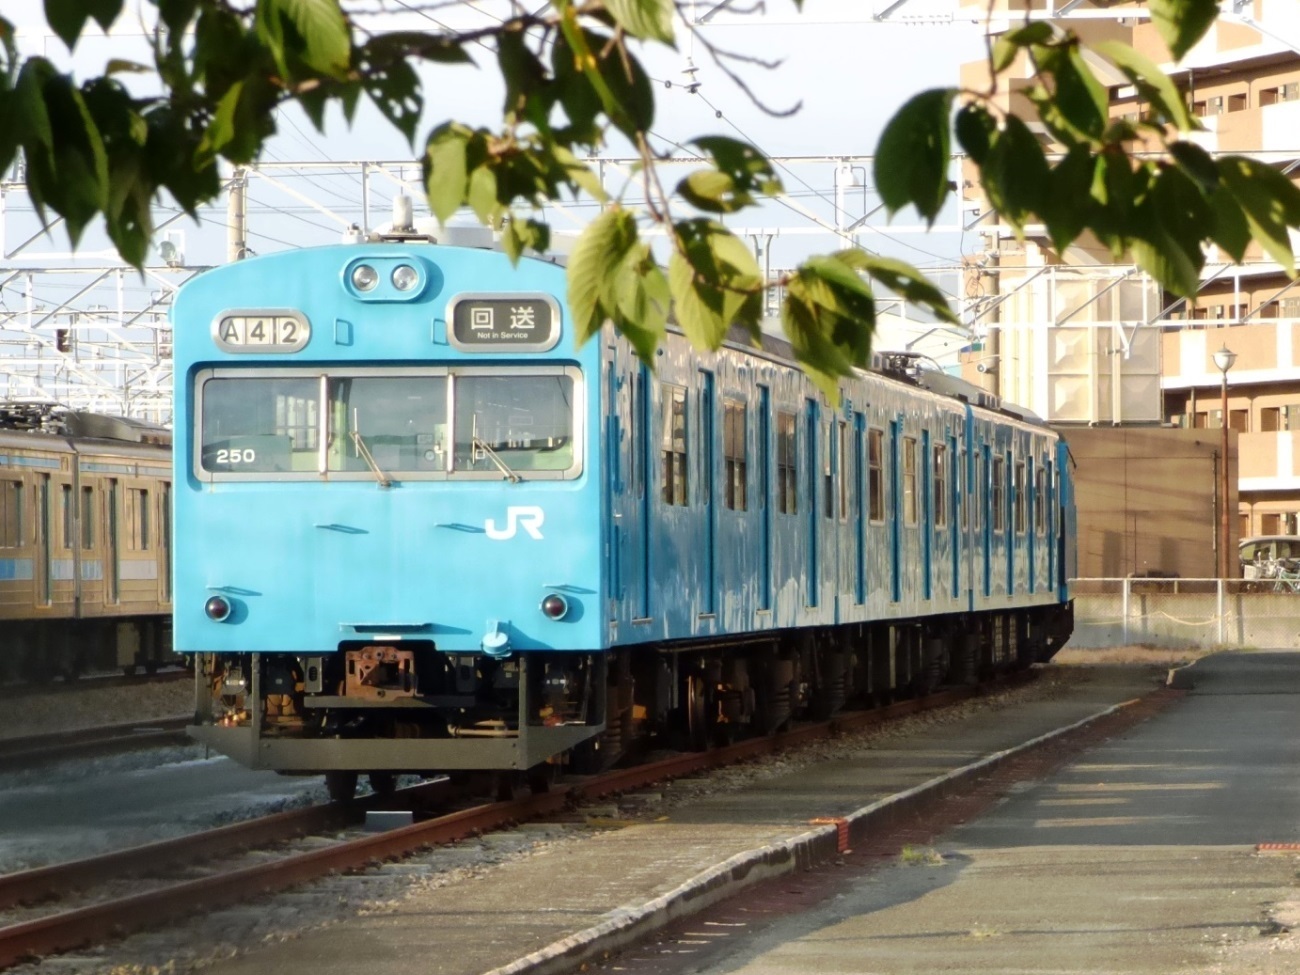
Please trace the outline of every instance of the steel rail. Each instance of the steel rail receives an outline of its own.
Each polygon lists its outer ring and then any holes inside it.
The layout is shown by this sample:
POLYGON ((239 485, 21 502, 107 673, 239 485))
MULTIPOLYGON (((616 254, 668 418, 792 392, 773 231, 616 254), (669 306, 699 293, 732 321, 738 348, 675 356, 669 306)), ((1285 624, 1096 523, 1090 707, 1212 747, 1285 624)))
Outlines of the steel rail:
MULTIPOLYGON (((181 918, 202 909, 212 910, 335 873, 357 870, 375 862, 403 857, 428 847, 445 844, 565 810, 576 799, 603 796, 716 767, 916 713, 957 703, 1024 680, 1018 676, 992 684, 946 691, 867 712, 851 713, 766 738, 754 739, 558 785, 547 792, 515 800, 496 802, 219 874, 173 884, 139 894, 69 910, 0 928, 0 968, 47 954, 74 949, 181 918)), ((98 878, 105 876, 92 861, 126 861, 160 845, 153 844, 99 857, 32 871, 47 896, 69 888, 74 870, 98 878)), ((206 833, 163 843, 210 842, 206 833)), ((26 899, 17 881, 6 897, 26 899)), ((260 821, 251 821, 243 826, 254 836, 260 821)), ((253 840, 242 840, 235 845, 248 846, 253 840)))
POLYGON ((131 722, 0 740, 0 771, 10 771, 62 759, 107 754, 188 741, 184 729, 193 719, 189 716, 176 716, 157 720, 131 722))

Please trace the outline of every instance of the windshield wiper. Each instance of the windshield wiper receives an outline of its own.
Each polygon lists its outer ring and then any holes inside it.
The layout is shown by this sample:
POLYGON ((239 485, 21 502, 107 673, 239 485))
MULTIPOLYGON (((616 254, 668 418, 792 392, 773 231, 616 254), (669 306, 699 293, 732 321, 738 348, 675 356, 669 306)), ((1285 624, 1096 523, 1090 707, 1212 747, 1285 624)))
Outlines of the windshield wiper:
POLYGON ((492 447, 476 436, 472 436, 471 441, 472 450, 479 452, 496 466, 504 476, 514 483, 518 483, 522 480, 521 476, 509 467, 500 457, 492 447))
POLYGON ((363 458, 376 477, 380 486, 386 488, 391 486, 392 478, 380 468, 362 437, 359 431, 359 426, 357 410, 354 409, 353 425, 350 431, 350 436, 358 454, 363 458))

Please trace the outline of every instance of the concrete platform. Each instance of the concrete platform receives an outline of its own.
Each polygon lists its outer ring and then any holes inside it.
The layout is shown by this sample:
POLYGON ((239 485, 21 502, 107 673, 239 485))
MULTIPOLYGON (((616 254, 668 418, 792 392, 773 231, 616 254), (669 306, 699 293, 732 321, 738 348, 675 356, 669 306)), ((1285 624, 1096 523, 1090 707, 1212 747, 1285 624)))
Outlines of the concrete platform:
POLYGON ((571 948, 631 930, 639 918, 653 923, 699 907, 754 880, 799 867, 805 846, 833 835, 833 827, 810 828, 809 819, 850 815, 864 806, 914 788, 979 759, 1098 713, 1155 688, 1159 676, 1133 670, 1099 669, 1055 698, 1015 709, 983 710, 955 722, 938 723, 848 760, 838 760, 770 780, 742 792, 710 798, 674 810, 669 820, 593 834, 586 842, 564 845, 562 856, 547 851, 502 865, 472 879, 416 894, 394 906, 391 913, 359 917, 204 968, 210 975, 308 975, 479 975, 491 971, 542 971, 571 948))
MULTIPOLYGON (((1032 787, 1017 792, 1000 807, 936 840, 933 861, 878 870, 812 910, 748 932, 724 953, 711 947, 690 951, 690 972, 758 975, 773 972, 863 973, 1092 973, 1262 975, 1300 971, 1300 890, 1300 765, 1300 654, 1233 654, 1205 659, 1195 666, 1195 690, 1184 701, 1032 787), (1280 849, 1259 851, 1258 844, 1274 844, 1280 849)), ((680 970, 660 955, 650 964, 627 964, 631 972, 680 970)), ((650 947, 642 955, 679 950, 669 944, 650 947)))

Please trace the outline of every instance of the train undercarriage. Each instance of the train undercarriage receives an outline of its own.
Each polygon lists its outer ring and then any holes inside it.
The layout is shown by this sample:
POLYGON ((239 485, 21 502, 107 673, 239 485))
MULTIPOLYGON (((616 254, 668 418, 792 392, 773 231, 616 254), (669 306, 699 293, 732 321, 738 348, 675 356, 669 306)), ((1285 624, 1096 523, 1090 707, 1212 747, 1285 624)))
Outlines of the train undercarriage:
POLYGON ((130 674, 142 671, 151 673, 160 667, 181 663, 183 658, 173 653, 171 619, 168 615, 71 620, 65 619, 14 621, 5 624, 5 645, 0 657, 0 682, 20 681, 42 683, 58 678, 69 682, 85 674, 119 671, 130 674))
POLYGON ((495 772, 500 777, 518 774, 537 787, 559 770, 593 773, 642 748, 664 747, 693 749, 774 732, 794 720, 826 718, 846 707, 873 707, 955 684, 975 684, 994 675, 1049 660, 1071 632, 1070 607, 1049 607, 1005 613, 963 614, 904 624, 865 624, 780 631, 730 641, 621 648, 601 653, 541 652, 506 657, 441 652, 430 642, 356 643, 329 655, 203 654, 196 669, 197 708, 191 735, 247 765, 294 774, 324 774, 334 798, 350 798, 359 775, 367 774, 377 792, 391 788, 401 773, 495 772))

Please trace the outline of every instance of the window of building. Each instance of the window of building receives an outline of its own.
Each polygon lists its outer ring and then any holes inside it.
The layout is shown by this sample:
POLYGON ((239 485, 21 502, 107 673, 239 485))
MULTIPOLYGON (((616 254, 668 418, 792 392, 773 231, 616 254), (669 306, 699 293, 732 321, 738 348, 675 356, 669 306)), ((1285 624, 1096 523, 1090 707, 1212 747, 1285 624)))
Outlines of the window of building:
POLYGON ((947 521, 948 462, 946 445, 938 444, 933 447, 934 504, 934 523, 936 528, 946 527, 947 521))
POLYGON ((1289 82, 1273 88, 1264 89, 1259 92, 1259 102, 1261 106, 1265 106, 1300 99, 1300 82, 1289 82))
POLYGON ((1229 409, 1229 428, 1242 433, 1249 432, 1249 413, 1248 409, 1229 409))
POLYGON ((903 440, 902 475, 903 510, 905 524, 914 525, 918 523, 917 473, 916 450, 917 440, 906 436, 903 440))
POLYGON ((777 510, 784 514, 793 514, 797 512, 797 464, 796 441, 796 417, 793 413, 778 411, 777 416, 776 472, 777 476, 777 510))
POLYGON ((1237 112, 1246 110, 1248 107, 1248 99, 1247 94, 1243 92, 1228 95, 1226 99, 1226 107, 1228 112, 1237 112))
POLYGON ((1014 526, 1016 533, 1021 534, 1025 532, 1027 526, 1026 471, 1025 461, 1016 461, 1014 468, 1013 500, 1014 514, 1014 526))
POLYGON ((868 471, 869 519, 873 522, 883 522, 885 517, 883 450, 883 431, 878 429, 869 429, 868 434, 868 471))
POLYGON ((1005 489, 1005 462, 1003 457, 994 457, 992 461, 991 484, 991 507, 992 527, 994 531, 999 532, 1003 531, 1005 527, 1004 493, 1005 489))
POLYGON ((687 487, 687 400, 685 387, 663 383, 661 393, 662 431, 661 438, 662 478, 662 501, 669 505, 686 506, 688 502, 687 487))
POLYGON ((724 504, 729 509, 743 511, 747 510, 746 414, 745 404, 741 400, 725 399, 724 404, 723 432, 724 476, 724 504))

